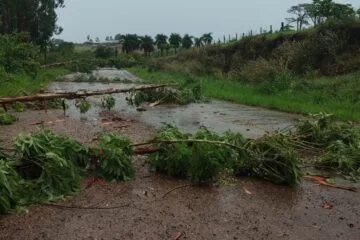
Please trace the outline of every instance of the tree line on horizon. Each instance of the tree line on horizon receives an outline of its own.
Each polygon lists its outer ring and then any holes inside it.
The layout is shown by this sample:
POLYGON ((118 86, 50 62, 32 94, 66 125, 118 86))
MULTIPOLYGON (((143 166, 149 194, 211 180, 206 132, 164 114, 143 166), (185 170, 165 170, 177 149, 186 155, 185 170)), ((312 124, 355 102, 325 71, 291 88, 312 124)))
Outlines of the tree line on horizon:
MULTIPOLYGON (((181 47, 185 49, 190 49, 191 47, 195 47, 199 48, 204 46, 209 45, 213 42, 213 38, 212 33, 205 33, 200 37, 195 37, 185 33, 184 37, 177 33, 172 33, 168 36, 164 34, 157 34, 154 38, 148 35, 142 36, 135 34, 117 34, 113 37, 111 36, 107 36, 104 41, 117 41, 122 44, 123 52, 128 53, 133 52, 137 50, 143 50, 145 55, 148 56, 155 50, 155 47, 160 50, 161 54, 168 52, 173 48, 175 52, 181 47)), ((87 35, 87 43, 93 43, 94 41, 87 35)), ((98 36, 95 40, 96 43, 100 43, 98 36)))

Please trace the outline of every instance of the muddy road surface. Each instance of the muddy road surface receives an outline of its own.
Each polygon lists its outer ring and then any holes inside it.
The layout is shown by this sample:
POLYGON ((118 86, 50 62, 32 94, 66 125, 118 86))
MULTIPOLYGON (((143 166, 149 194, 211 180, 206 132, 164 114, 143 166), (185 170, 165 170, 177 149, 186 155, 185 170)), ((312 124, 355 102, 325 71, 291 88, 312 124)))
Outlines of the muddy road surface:
MULTIPOLYGON (((0 216, 0 239, 63 239, 67 240, 78 239, 196 239, 325 239, 360 239, 360 193, 318 186, 306 180, 294 188, 274 185, 270 183, 249 178, 237 179, 224 178, 210 186, 196 187, 190 186, 188 182, 169 178, 159 175, 151 170, 145 157, 135 157, 134 162, 136 170, 136 178, 128 182, 111 183, 104 186, 94 184, 89 188, 84 188, 78 196, 51 205, 36 205, 29 207, 29 213, 14 213, 0 216)), ((99 108, 100 98, 90 98, 94 106, 87 115, 80 115, 71 103, 66 117, 58 110, 51 110, 46 114, 42 111, 28 111, 17 114, 19 121, 12 126, 0 126, 0 137, 9 146, 11 139, 21 132, 34 131, 43 126, 75 138, 84 143, 91 145, 98 133, 113 131, 124 134, 131 138, 133 142, 140 142, 152 139, 161 122, 171 119, 183 129, 189 131, 195 131, 201 124, 219 133, 228 129, 242 132, 251 137, 255 137, 264 132, 283 128, 293 124, 296 115, 282 113, 217 101, 207 104, 191 105, 179 108, 163 106, 138 112, 119 99, 125 96, 117 96, 118 100, 114 111, 104 112, 99 108), (183 116, 188 116, 182 120, 178 120, 183 116)), ((70 83, 66 89, 64 83, 55 83, 49 88, 59 90, 89 88, 109 88, 109 86, 96 83, 82 85, 78 83, 70 83)), ((355 186, 350 181, 342 184, 355 186)))

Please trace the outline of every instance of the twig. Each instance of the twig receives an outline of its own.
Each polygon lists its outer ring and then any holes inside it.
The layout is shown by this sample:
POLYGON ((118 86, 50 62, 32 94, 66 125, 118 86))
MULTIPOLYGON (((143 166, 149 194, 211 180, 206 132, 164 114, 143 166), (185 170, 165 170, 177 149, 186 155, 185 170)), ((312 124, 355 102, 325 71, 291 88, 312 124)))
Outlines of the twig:
POLYGON ((179 186, 172 189, 165 193, 161 198, 162 199, 166 197, 167 195, 176 190, 187 187, 191 186, 191 184, 187 184, 185 185, 179 186))

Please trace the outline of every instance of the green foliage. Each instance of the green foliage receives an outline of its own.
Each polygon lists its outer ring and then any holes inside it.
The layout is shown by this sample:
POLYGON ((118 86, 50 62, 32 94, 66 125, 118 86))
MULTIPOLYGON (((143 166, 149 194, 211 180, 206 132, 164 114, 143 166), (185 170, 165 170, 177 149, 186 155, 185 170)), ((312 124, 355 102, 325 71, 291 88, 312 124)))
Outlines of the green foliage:
POLYGON ((172 33, 169 38, 169 42, 171 47, 175 49, 175 53, 177 49, 178 47, 179 49, 182 39, 180 35, 181 34, 173 33, 172 33))
POLYGON ((151 164, 159 171, 167 174, 173 177, 188 178, 194 183, 202 183, 214 180, 218 175, 220 171, 227 169, 233 169, 238 176, 255 176, 278 184, 295 185, 299 183, 301 177, 300 170, 298 166, 299 158, 296 152, 287 142, 286 136, 282 135, 267 135, 258 140, 245 140, 241 134, 236 134, 229 132, 222 136, 217 135, 205 129, 201 130, 194 134, 183 134, 176 127, 168 126, 159 132, 155 141, 159 143, 160 151, 150 156, 151 164))
POLYGON ((99 168, 98 170, 100 175, 109 181, 114 180, 131 180, 134 176, 134 170, 132 164, 132 149, 130 140, 123 137, 119 135, 112 133, 108 133, 110 134, 105 134, 99 137, 99 144, 100 150, 97 150, 100 152, 99 156, 99 168))
POLYGON ((3 82, 2 83, 0 79, 1 85, 0 92, 0 96, 18 96, 29 95, 37 92, 45 86, 51 81, 52 81, 58 77, 69 73, 69 71, 62 69, 41 69, 35 78, 31 78, 31 77, 25 74, 21 74, 11 75, 9 81, 3 82))
POLYGON ((316 146, 325 150, 325 153, 318 157, 316 161, 316 165, 321 168, 325 167, 329 167, 344 174, 349 175, 355 178, 360 178, 360 128, 349 123, 345 123, 336 121, 333 115, 325 114, 320 114, 318 115, 314 115, 312 119, 301 122, 297 127, 297 131, 302 141, 309 142, 316 146))
POLYGON ((141 46, 140 46, 144 51, 145 56, 150 56, 150 53, 154 51, 154 41, 151 36, 146 35, 145 36, 141 38, 141 46))
POLYGON ((17 208, 20 203, 20 199, 19 192, 21 186, 20 183, 20 178, 13 165, 13 163, 11 163, 7 160, 0 158, 0 213, 5 213, 15 208, 17 208))
POLYGON ((82 172, 81 168, 88 165, 88 149, 81 144, 74 140, 69 138, 57 135, 48 130, 43 130, 36 133, 19 135, 14 144, 16 148, 19 159, 18 167, 21 177, 26 180, 23 187, 27 189, 24 201, 28 204, 57 199, 76 193, 80 188, 80 182, 82 178, 82 172))
POLYGON ((196 139, 200 140, 219 141, 223 139, 212 132, 205 130, 201 130, 194 135, 181 133, 178 129, 172 126, 167 126, 159 132, 156 140, 164 141, 163 143, 157 144, 161 151, 150 156, 151 164, 160 172, 168 174, 169 176, 181 178, 189 178, 194 183, 204 183, 214 180, 223 167, 228 163, 228 156, 231 155, 231 148, 220 146, 215 144, 207 143, 187 142, 186 140, 196 139), (168 144, 167 141, 177 141, 181 140, 178 142, 168 144))
MULTIPOLYGON (((76 166, 82 167, 86 167, 89 163, 88 148, 84 146, 75 140, 64 136, 58 135, 46 129, 32 134, 23 134, 19 135, 14 144, 17 150, 22 156, 22 162, 31 161, 38 156, 44 156, 48 153, 53 153, 64 159, 72 162, 76 166)), ((49 156, 50 158, 53 156, 49 156)))
POLYGON ((24 112, 25 110, 25 104, 21 102, 14 102, 16 103, 12 104, 12 109, 13 107, 14 111, 19 112, 24 112))
POLYGON ((0 112, 0 125, 10 125, 14 123, 17 119, 16 117, 6 112, 0 112))
POLYGON ((13 209, 20 209, 30 204, 39 203, 46 201, 51 201, 77 193, 80 189, 85 170, 91 169, 107 180, 126 180, 131 179, 134 175, 134 170, 132 166, 132 148, 129 140, 119 135, 113 134, 105 134, 99 137, 99 147, 90 149, 73 139, 55 134, 49 130, 41 130, 41 131, 29 134, 22 134, 17 137, 14 143, 15 149, 15 153, 11 155, 7 154, 0 148, 0 213, 8 212, 13 209))
POLYGON ((88 112, 91 108, 91 103, 88 101, 84 99, 82 99, 78 101, 76 105, 80 110, 80 114, 81 113, 83 114, 88 112))
POLYGON ((112 95, 108 95, 108 96, 102 98, 102 107, 110 111, 111 109, 115 107, 116 100, 115 99, 112 95))
POLYGON ((289 144, 286 136, 279 134, 273 135, 266 135, 257 140, 250 141, 246 146, 246 157, 240 159, 236 168, 235 171, 238 175, 254 176, 279 184, 283 184, 292 186, 298 184, 301 178, 301 172, 298 166, 299 161, 299 157, 297 153, 289 144))
POLYGON ((104 59, 109 58, 115 55, 115 52, 113 48, 102 46, 98 46, 95 51, 95 56, 98 58, 102 58, 104 59))
POLYGON ((338 123, 334 115, 330 114, 321 113, 312 115, 310 115, 314 118, 302 121, 297 125, 297 132, 301 137, 302 140, 310 142, 318 145, 322 147, 326 147, 330 146, 333 142, 340 141, 347 145, 351 145, 356 144, 360 139, 360 128, 354 127, 349 123, 339 122, 338 123))
POLYGON ((126 98, 127 102, 131 105, 139 106, 141 103, 146 102, 152 103, 154 102, 165 103, 185 105, 191 103, 201 101, 203 98, 201 88, 198 83, 190 88, 185 87, 180 90, 172 88, 166 88, 151 90, 132 92, 130 96, 126 98))
POLYGON ((12 34, 14 35, 0 35, 0 66, 4 68, 7 73, 16 73, 18 74, 25 73, 32 77, 32 78, 36 77, 38 71, 40 66, 39 63, 38 49, 34 45, 30 44, 25 41, 23 36, 19 34, 18 35, 12 34))
POLYGON ((185 34, 183 38, 182 39, 182 47, 186 49, 190 49, 194 43, 193 41, 193 37, 188 34, 185 34))

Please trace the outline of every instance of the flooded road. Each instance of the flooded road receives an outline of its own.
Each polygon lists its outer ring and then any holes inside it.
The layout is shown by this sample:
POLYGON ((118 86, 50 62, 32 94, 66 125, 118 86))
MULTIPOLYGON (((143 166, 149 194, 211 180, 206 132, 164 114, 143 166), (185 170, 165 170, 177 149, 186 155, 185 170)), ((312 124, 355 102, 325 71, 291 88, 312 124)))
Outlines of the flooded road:
MULTIPOLYGON (((96 185, 88 188, 86 181, 79 195, 55 203, 59 206, 39 205, 29 206, 29 214, 15 213, 0 216, 0 239, 62 239, 66 240, 75 239, 182 239, 220 239, 292 239, 330 240, 335 239, 360 239, 360 200, 359 193, 320 186, 304 179, 300 185, 292 188, 250 178, 225 179, 210 187, 191 187, 187 181, 168 178, 150 170, 148 158, 136 155, 133 162, 137 177, 130 181, 96 185)), ((55 132, 73 137, 83 143, 91 145, 98 134, 105 132, 117 132, 129 137, 134 144, 151 140, 156 132, 152 126, 159 128, 166 122, 175 124, 185 131, 195 131, 201 126, 205 126, 214 131, 221 132, 229 130, 241 132, 250 137, 256 137, 265 132, 283 128, 293 124, 298 116, 279 112, 220 101, 184 106, 158 106, 153 108, 146 106, 147 111, 139 112, 133 107, 127 105, 124 94, 115 94, 117 101, 114 113, 105 113, 100 107, 101 97, 89 98, 94 107, 86 114, 81 115, 71 100, 66 118, 61 110, 37 111, 27 111, 15 114, 20 118, 14 125, 0 126, 0 139, 7 142, 21 132, 37 131, 43 125, 55 132), (120 121, 105 125, 100 119, 113 117, 117 116, 120 121), (39 121, 45 124, 38 125, 39 121)), ((88 90, 114 88, 127 88, 135 85, 112 82, 108 84, 96 83, 56 82, 49 86, 50 90, 63 91, 88 90)))
MULTIPOLYGON (((223 101, 213 100, 208 103, 202 103, 190 104, 185 106, 163 105, 154 107, 150 107, 146 105, 142 106, 147 110, 139 112, 136 107, 128 105, 125 99, 128 95, 124 94, 114 94, 116 101, 116 107, 112 110, 121 116, 130 117, 158 129, 167 124, 172 124, 178 127, 183 131, 188 132, 195 132, 201 127, 205 127, 217 133, 222 133, 228 130, 241 133, 247 137, 252 138, 260 137, 265 133, 283 129, 293 125, 299 116, 294 114, 289 114, 261 108, 242 105, 223 101)), ((114 83, 62 82, 54 82, 49 86, 49 90, 54 91, 99 90, 113 88, 130 88, 138 85, 135 84, 114 83)), ((90 122, 95 122, 99 120, 101 111, 101 96, 99 97, 91 97, 87 99, 93 104, 92 109, 84 115, 90 122)), ((70 101, 69 106, 68 115, 75 118, 81 117, 78 109, 75 108, 74 101, 70 101)))

